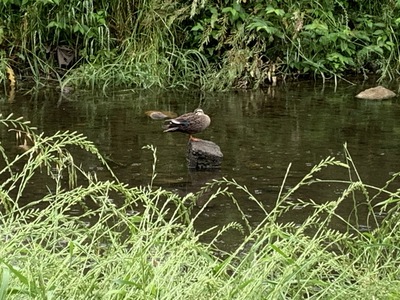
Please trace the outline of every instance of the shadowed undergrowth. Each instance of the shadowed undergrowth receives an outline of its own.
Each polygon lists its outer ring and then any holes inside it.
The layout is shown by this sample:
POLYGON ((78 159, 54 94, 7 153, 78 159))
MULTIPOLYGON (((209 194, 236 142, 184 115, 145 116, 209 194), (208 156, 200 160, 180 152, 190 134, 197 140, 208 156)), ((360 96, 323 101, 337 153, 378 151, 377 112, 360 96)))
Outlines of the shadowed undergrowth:
MULTIPOLYGON (((346 152, 345 162, 329 157, 312 168, 297 185, 285 194, 280 194, 273 209, 268 211, 261 202, 239 183, 230 179, 213 180, 198 193, 213 191, 208 201, 216 201, 216 197, 229 197, 241 212, 240 203, 243 197, 256 203, 266 216, 258 225, 251 225, 247 216, 242 212, 242 220, 217 228, 211 224, 207 233, 215 236, 209 243, 200 242, 203 232, 197 232, 194 223, 205 208, 195 209, 194 204, 198 194, 182 197, 160 188, 154 188, 151 180, 148 186, 132 187, 119 181, 91 142, 77 132, 59 132, 52 136, 37 133, 27 122, 10 117, 0 117, 0 123, 9 128, 25 148, 22 154, 11 158, 1 146, 2 164, 0 231, 0 298, 15 299, 265 299, 327 299, 396 298, 400 296, 398 259, 399 251, 399 191, 390 192, 390 185, 400 174, 394 174, 383 188, 369 186, 360 180, 350 155, 346 152), (316 188, 335 180, 318 180, 317 176, 322 169, 336 167, 349 169, 349 178, 340 180, 344 188, 336 200, 320 204, 310 199, 296 199, 293 194, 304 186, 317 183, 316 188), (68 151, 73 147, 79 147, 93 154, 110 172, 109 180, 98 180, 95 174, 83 170, 68 151), (362 232, 356 218, 351 221, 336 212, 342 201, 354 201, 354 216, 358 211, 358 206, 363 205, 369 209, 368 224, 370 230, 362 232), (24 206, 18 204, 27 192, 35 173, 48 174, 47 188, 48 193, 24 206), (242 241, 238 247, 229 251, 221 251, 216 245, 223 233, 233 229, 242 241), (311 208, 311 213, 302 224, 279 223, 280 215, 302 208, 311 208), (349 229, 341 232, 329 226, 332 218, 339 218, 349 229), (385 215, 384 219, 378 222, 377 213, 385 215), (378 194, 388 200, 377 201, 378 194)), ((153 153, 156 160, 155 148, 148 146, 153 153)))

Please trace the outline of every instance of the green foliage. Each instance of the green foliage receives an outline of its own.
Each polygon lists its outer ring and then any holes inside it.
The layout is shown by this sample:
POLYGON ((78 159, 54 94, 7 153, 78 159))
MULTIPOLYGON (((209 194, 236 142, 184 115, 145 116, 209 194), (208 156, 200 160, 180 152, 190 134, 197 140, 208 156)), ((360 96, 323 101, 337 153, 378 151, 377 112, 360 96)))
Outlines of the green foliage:
MULTIPOLYGON (((95 155, 103 166, 108 166, 92 143, 79 134, 66 132, 50 136, 40 135, 23 120, 0 116, 0 124, 9 128, 20 139, 25 136, 33 143, 24 153, 12 158, 0 147, 1 159, 7 164, 0 172, 1 178, 8 178, 0 187, 0 297, 10 299, 228 299, 333 299, 364 299, 373 297, 379 299, 397 299, 400 294, 398 259, 399 253, 399 190, 390 191, 390 185, 399 179, 400 173, 394 174, 383 188, 376 188, 362 182, 349 153, 345 150, 345 163, 329 156, 312 168, 299 183, 286 193, 281 192, 271 210, 267 209, 246 187, 225 178, 208 183, 198 194, 181 197, 168 191, 150 186, 132 187, 118 181, 109 168, 111 180, 102 181, 79 166, 68 150, 71 146, 80 147, 95 155), (232 222, 220 228, 211 227, 205 232, 197 232, 195 222, 207 207, 195 210, 193 206, 196 196, 212 191, 207 203, 228 196, 242 215, 242 224, 232 222), (304 186, 325 187, 327 194, 333 181, 344 185, 336 201, 320 202, 294 197, 295 193, 304 186), (42 170, 47 170, 46 193, 22 206, 20 200, 33 176, 40 174, 42 170), (345 201, 352 201, 354 205, 353 215, 358 216, 359 207, 365 206, 370 213, 368 217, 368 231, 362 230, 357 218, 347 218, 339 214, 340 206, 345 201), (258 205, 265 218, 258 224, 253 224, 241 209, 239 199, 244 197, 258 205), (344 180, 320 179, 318 175, 324 168, 346 168, 349 172, 349 178, 344 180), (238 246, 226 252, 217 248, 218 242, 228 230, 236 230, 238 246), (310 214, 299 224, 279 222, 284 213, 295 213, 305 208, 310 214), (63 176, 81 174, 84 180, 66 187, 63 176), (335 218, 341 220, 348 230, 339 231, 330 228, 330 221, 335 218), (215 235, 211 242, 199 242, 205 233, 215 235), (376 214, 385 215, 384 219, 378 221, 376 214), (386 197, 375 205, 378 196, 386 197), (22 163, 24 168, 15 168, 22 163)), ((156 149, 149 146, 154 158, 153 180, 155 176, 156 149)))
MULTIPOLYGON (((203 89, 256 88, 289 76, 320 76, 325 79, 360 73, 366 76, 371 73, 379 73, 382 79, 396 77, 399 64, 400 5, 395 1, 385 0, 375 5, 368 1, 325 0, 321 1, 246 1, 242 0, 177 2, 172 0, 111 1, 19 0, 1 0, 0 5, 0 33, 1 65, 7 65, 19 78, 31 78, 38 84, 49 80, 61 85, 72 85, 88 87, 101 86, 105 89, 109 86, 150 87, 199 87, 203 89)), ((0 68, 0 81, 6 81, 5 70, 0 68)))
POLYGON ((186 84, 198 84, 200 74, 208 64, 196 50, 182 50, 176 42, 180 39, 180 33, 176 31, 185 10, 180 4, 172 1, 138 1, 134 3, 130 1, 55 1, 31 1, 3 1, 0 5, 0 15, 4 17, 3 26, 10 29, 3 39, 0 34, 0 41, 9 46, 7 57, 11 59, 12 68, 19 71, 20 76, 31 76, 38 83, 45 79, 56 80, 61 85, 71 84, 85 86, 99 85, 105 88, 110 85, 147 87, 154 86, 186 86, 186 84))
POLYGON ((35 1, 27 0, 25 1, 2 1, 0 8, 0 13, 3 17, 3 25, 10 30, 4 39, 10 47, 8 55, 13 59, 16 67, 23 63, 29 66, 29 70, 23 71, 21 75, 27 75, 32 74, 38 82, 42 76, 56 79, 59 75, 58 68, 70 67, 77 61, 81 59, 87 59, 91 53, 110 48, 109 32, 106 23, 107 14, 104 10, 96 8, 91 1, 67 1, 57 0, 35 1))
POLYGON ((235 87, 257 87, 272 81, 274 76, 284 77, 288 76, 314 74, 325 77, 340 77, 346 74, 361 72, 365 75, 372 72, 380 72, 383 79, 387 76, 393 77, 399 64, 398 45, 399 20, 397 16, 400 8, 389 0, 372 7, 369 1, 367 7, 361 4, 365 1, 358 2, 358 6, 346 1, 282 1, 257 1, 227 1, 223 3, 211 1, 195 6, 192 10, 194 37, 192 47, 199 47, 211 62, 215 63, 211 76, 219 79, 216 81, 208 80, 211 89, 219 89, 235 87))

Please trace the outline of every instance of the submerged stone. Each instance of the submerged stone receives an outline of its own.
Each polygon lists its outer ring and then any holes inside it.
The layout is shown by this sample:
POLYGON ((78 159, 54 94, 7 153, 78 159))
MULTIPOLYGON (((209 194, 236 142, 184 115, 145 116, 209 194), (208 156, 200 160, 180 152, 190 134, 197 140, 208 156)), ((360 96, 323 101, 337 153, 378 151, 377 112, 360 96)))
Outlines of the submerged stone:
POLYGON ((380 100, 389 99, 395 97, 396 95, 394 92, 382 86, 378 86, 376 87, 367 89, 361 92, 355 96, 357 98, 371 100, 380 100))
POLYGON ((198 140, 194 141, 190 140, 188 144, 187 161, 189 169, 201 169, 199 170, 220 168, 221 166, 223 155, 221 151, 219 146, 213 142, 205 140, 198 140))
POLYGON ((177 116, 177 114, 169 111, 146 111, 145 114, 151 118, 154 119, 158 120, 168 118, 173 118, 177 116))

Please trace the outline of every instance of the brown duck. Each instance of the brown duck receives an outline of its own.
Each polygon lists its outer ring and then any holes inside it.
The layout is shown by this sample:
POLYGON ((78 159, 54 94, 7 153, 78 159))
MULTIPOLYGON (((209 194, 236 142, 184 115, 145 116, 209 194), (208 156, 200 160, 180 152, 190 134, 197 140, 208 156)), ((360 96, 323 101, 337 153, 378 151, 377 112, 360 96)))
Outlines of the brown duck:
POLYGON ((165 132, 180 132, 185 133, 190 135, 190 140, 195 141, 200 140, 191 136, 206 129, 210 125, 211 121, 209 116, 205 114, 203 110, 198 108, 193 112, 184 114, 176 118, 167 120, 164 122, 166 123, 163 127, 165 132))

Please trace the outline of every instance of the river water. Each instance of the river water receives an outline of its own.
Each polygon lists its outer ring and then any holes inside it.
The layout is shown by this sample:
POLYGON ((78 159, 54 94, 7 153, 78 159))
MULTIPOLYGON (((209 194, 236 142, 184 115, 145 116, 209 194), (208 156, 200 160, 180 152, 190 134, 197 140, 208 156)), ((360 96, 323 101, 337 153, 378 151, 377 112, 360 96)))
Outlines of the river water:
MULTIPOLYGON (((400 106, 398 98, 384 101, 372 101, 360 100, 353 97, 360 91, 373 85, 368 83, 352 85, 344 82, 337 86, 312 82, 298 82, 278 85, 265 90, 215 93, 203 93, 195 91, 147 91, 127 90, 99 92, 77 91, 63 95, 52 89, 43 89, 38 92, 19 93, 12 99, 3 95, 0 104, 0 111, 4 115, 22 116, 48 135, 60 130, 78 131, 85 135, 111 160, 114 171, 121 180, 132 185, 147 185, 151 178, 153 158, 151 152, 141 149, 146 145, 152 145, 157 148, 157 176, 154 184, 174 191, 182 195, 196 191, 207 181, 223 177, 232 178, 249 189, 267 207, 273 207, 290 163, 291 165, 284 187, 284 191, 295 185, 316 164, 328 156, 333 156, 344 161, 343 145, 346 143, 362 180, 366 183, 377 186, 383 186, 393 173, 400 170, 398 139, 400 132, 400 106), (170 111, 178 115, 193 110, 200 106, 212 119, 211 126, 197 137, 215 142, 220 146, 224 156, 221 169, 213 172, 203 172, 189 171, 186 166, 186 148, 189 136, 179 133, 162 133, 162 121, 150 119, 144 112, 151 110, 170 111)), ((199 229, 239 220, 240 216, 231 201, 222 199, 204 211, 198 225, 199 229)), ((346 185, 326 184, 302 189, 296 196, 304 200, 311 199, 320 203, 336 199, 346 185)), ((245 213, 256 223, 264 216, 250 200, 239 195, 238 199, 245 213)), ((330 167, 321 174, 321 178, 348 180, 348 171, 338 167, 330 167)), ((79 158, 88 168, 102 173, 101 165, 90 155, 80 154, 79 158)), ((1 132, 2 146, 12 152, 15 147, 15 141, 2 127, 1 132)), ((288 221, 301 222, 306 213, 299 211, 286 217, 288 221)), ((345 203, 341 209, 344 216, 352 210, 354 203, 350 200, 347 207, 345 203)))

